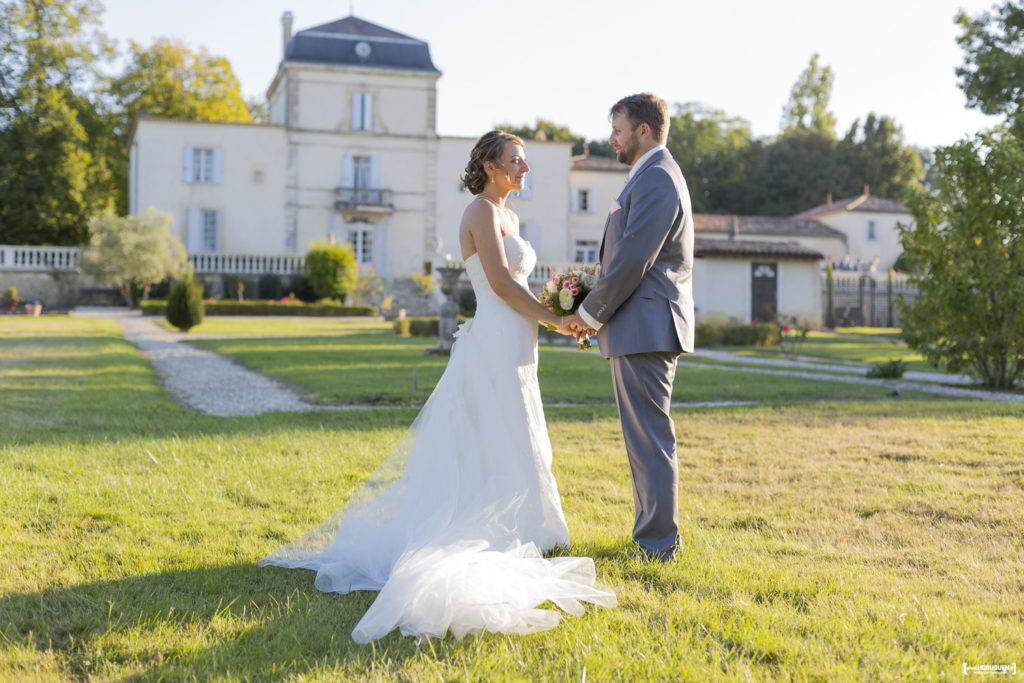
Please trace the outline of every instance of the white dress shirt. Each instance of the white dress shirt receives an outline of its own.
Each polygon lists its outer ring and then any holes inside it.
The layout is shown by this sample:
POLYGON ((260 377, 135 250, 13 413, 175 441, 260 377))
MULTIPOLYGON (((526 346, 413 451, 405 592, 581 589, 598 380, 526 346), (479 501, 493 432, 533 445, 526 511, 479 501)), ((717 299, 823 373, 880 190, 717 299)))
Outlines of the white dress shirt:
MULTIPOLYGON (((660 150, 666 150, 666 145, 659 145, 645 152, 631 167, 628 173, 626 181, 628 183, 647 160, 660 150)), ((580 317, 592 328, 596 331, 604 324, 594 319, 581 305, 578 309, 580 317)))

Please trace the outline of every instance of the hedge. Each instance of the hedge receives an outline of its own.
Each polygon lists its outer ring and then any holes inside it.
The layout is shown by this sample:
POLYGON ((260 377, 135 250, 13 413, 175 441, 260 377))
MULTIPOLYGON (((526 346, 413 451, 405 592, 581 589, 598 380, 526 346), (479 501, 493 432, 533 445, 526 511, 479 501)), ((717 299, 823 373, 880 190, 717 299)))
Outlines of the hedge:
POLYGON ((695 331, 695 345, 702 348, 717 346, 774 346, 780 344, 780 326, 772 323, 717 325, 706 323, 697 324, 695 331))
MULTIPOLYGON (((212 316, 249 315, 258 316, 262 315, 275 316, 376 316, 380 313, 375 306, 350 306, 322 303, 282 303, 264 300, 252 300, 240 302, 229 300, 206 301, 205 313, 212 316)), ((165 315, 166 301, 151 300, 139 303, 143 314, 165 315)))
MULTIPOLYGON (((405 336, 438 337, 439 333, 439 317, 410 317, 408 318, 396 319, 393 324, 393 330, 396 335, 405 336)), ((464 323, 467 319, 460 315, 457 320, 458 324, 464 323)))

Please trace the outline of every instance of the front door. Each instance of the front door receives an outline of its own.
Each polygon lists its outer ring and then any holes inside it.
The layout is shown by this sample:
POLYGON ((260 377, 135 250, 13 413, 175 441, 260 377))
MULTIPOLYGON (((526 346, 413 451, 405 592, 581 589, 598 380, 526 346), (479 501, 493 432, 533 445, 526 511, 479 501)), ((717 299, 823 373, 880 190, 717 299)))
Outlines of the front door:
POLYGON ((777 263, 763 263, 753 262, 752 267, 752 322, 769 322, 777 317, 778 308, 777 303, 777 277, 778 267, 777 263))

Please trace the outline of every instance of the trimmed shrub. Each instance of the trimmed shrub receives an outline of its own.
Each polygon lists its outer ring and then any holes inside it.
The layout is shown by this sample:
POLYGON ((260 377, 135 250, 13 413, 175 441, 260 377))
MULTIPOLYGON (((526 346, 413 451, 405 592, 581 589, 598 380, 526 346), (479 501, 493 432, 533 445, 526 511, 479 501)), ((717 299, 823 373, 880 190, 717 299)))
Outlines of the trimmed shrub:
MULTIPOLYGON (((409 328, 411 336, 432 337, 437 337, 439 333, 439 317, 413 317, 404 319, 409 321, 409 328)), ((456 321, 460 324, 465 322, 466 318, 460 315, 456 321)))
MULTIPOLYGON (((317 295, 310 282, 308 277, 303 274, 299 274, 292 277, 289 283, 289 292, 299 299, 304 302, 314 302, 323 298, 331 299, 334 297, 321 297, 317 295)), ((334 298, 341 302, 344 298, 334 298)))
POLYGON ((398 318, 393 323, 393 328, 395 336, 409 337, 411 333, 411 322, 409 318, 398 318))
POLYGON ((17 287, 10 287, 5 290, 0 301, 3 307, 10 311, 13 311, 24 301, 17 296, 17 287))
POLYGON ((906 369, 906 365, 900 358, 886 363, 877 364, 867 370, 866 376, 870 378, 876 378, 897 379, 902 377, 906 369))
POLYGON ((343 300, 355 289, 357 275, 357 265, 355 255, 351 246, 347 244, 330 243, 321 241, 311 244, 305 260, 306 275, 313 290, 318 298, 335 298, 343 300))
POLYGON ((281 279, 278 275, 270 273, 265 273, 258 278, 257 285, 257 298, 262 299, 279 299, 282 295, 281 279))
POLYGON ((780 344, 780 328, 777 324, 767 323, 716 325, 708 323, 701 323, 695 327, 695 344, 699 347, 726 346, 771 346, 780 344))
POLYGON ((201 323, 204 315, 205 304, 202 298, 202 285, 193 282, 191 273, 187 273, 172 291, 166 305, 166 318, 170 323, 184 332, 188 332, 191 328, 201 323))

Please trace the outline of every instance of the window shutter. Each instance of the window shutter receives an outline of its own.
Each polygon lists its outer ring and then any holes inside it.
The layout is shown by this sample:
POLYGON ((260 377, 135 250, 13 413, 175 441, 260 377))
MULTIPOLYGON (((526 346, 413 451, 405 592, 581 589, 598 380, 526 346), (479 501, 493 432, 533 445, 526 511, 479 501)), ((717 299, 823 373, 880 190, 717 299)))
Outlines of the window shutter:
POLYGON ((600 202, 598 190, 595 188, 590 188, 589 193, 588 202, 589 212, 595 213, 600 211, 600 202))
POLYGON ((571 188, 570 193, 570 211, 575 213, 579 211, 579 190, 576 188, 571 188))
POLYGON ((202 211, 197 207, 192 207, 187 209, 186 220, 186 244, 188 252, 198 252, 202 251, 202 211))
POLYGON ((369 185, 370 189, 380 189, 380 179, 379 175, 380 169, 379 157, 375 155, 370 158, 370 172, 369 185))
POLYGON ((211 212, 214 217, 213 223, 214 227, 212 239, 210 239, 206 245, 209 251, 216 252, 220 250, 220 241, 222 212, 218 209, 211 212))
POLYGON ((187 184, 192 184, 194 175, 193 168, 193 164, 194 152, 192 147, 187 146, 183 148, 182 173, 182 181, 187 184))
POLYGON ((351 130, 362 130, 363 126, 362 93, 353 93, 351 101, 351 119, 352 121, 351 130))
POLYGON ((213 163, 211 183, 215 184, 221 184, 223 180, 223 150, 220 148, 216 148, 212 150, 213 163))
POLYGON ((372 131, 374 127, 374 98, 373 94, 363 93, 363 130, 372 131))
POLYGON ((345 154, 343 160, 342 188, 351 188, 355 187, 355 183, 354 160, 353 156, 349 154, 345 154))

